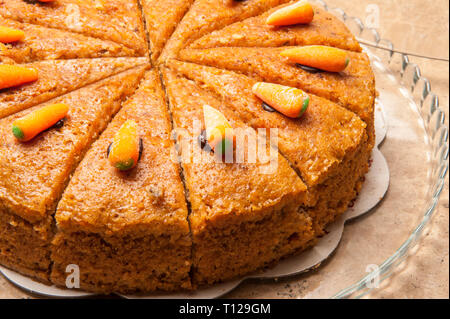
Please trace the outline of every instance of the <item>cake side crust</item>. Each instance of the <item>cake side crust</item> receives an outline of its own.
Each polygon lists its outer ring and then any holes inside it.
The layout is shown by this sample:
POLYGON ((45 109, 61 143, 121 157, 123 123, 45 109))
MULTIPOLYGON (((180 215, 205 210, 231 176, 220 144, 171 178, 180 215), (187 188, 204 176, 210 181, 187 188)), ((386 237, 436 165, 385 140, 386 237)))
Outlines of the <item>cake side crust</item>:
POLYGON ((45 283, 50 283, 49 276, 49 268, 51 263, 50 254, 50 244, 53 234, 53 219, 49 217, 39 223, 33 224, 19 217, 4 210, 0 209, 0 264, 45 283))

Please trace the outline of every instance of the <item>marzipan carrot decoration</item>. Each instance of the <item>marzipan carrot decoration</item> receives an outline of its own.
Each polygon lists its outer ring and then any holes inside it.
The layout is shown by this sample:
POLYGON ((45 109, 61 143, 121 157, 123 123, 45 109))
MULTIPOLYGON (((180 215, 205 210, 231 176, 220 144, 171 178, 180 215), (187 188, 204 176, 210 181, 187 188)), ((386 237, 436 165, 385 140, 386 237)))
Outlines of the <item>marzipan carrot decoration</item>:
POLYGON ((330 72, 341 72, 349 65, 350 60, 346 51, 337 48, 317 45, 310 46, 303 46, 284 50, 280 54, 292 62, 330 72))
POLYGON ((2 26, 0 26, 0 43, 10 43, 19 41, 23 39, 25 35, 23 31, 2 26))
POLYGON ((109 149, 108 158, 111 165, 120 170, 125 171, 133 168, 136 166, 140 156, 141 149, 140 144, 140 140, 138 130, 138 126, 135 121, 131 120, 127 120, 120 128, 114 137, 113 141, 109 149))
POLYGON ((25 142, 30 140, 40 133, 51 127, 61 120, 67 115, 69 108, 66 104, 58 103, 60 104, 53 104, 45 106, 34 111, 25 116, 14 121, 12 127, 12 131, 15 137, 19 140, 25 142))
POLYGON ((18 86, 27 83, 35 81, 38 79, 38 73, 36 69, 16 65, 4 64, 0 64, 0 89, 18 86))
POLYGON ((314 15, 314 11, 311 5, 306 0, 302 0, 293 4, 282 8, 274 12, 267 18, 266 23, 273 26, 283 26, 299 24, 306 24, 310 23, 313 19, 314 15))
POLYGON ((279 112, 291 118, 298 118, 302 116, 307 109, 310 99, 308 95, 300 89, 271 83, 261 82, 257 82, 252 89, 253 93, 267 104, 279 112))
POLYGON ((223 114, 214 108, 208 105, 204 105, 203 108, 204 118, 206 130, 206 136, 209 146, 216 152, 223 155, 230 151, 234 149, 235 138, 233 129, 223 114))

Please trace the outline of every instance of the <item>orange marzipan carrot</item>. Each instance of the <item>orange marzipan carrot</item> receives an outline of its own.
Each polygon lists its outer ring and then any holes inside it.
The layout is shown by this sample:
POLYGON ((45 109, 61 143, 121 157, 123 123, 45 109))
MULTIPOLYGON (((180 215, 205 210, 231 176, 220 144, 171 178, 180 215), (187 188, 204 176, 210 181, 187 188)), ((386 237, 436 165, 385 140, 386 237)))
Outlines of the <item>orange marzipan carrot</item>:
POLYGON ((12 127, 12 131, 15 137, 19 140, 25 142, 30 140, 43 131, 51 127, 66 116, 70 108, 65 104, 59 103, 45 106, 34 111, 21 118, 14 120, 12 127))
POLYGON ((280 54, 285 57, 290 61, 329 72, 341 72, 347 67, 350 61, 347 52, 338 48, 316 45, 306 46, 293 48, 282 51, 280 54))
POLYGON ((235 142, 235 138, 233 129, 226 118, 221 112, 214 108, 208 105, 203 105, 203 111, 206 130, 206 136, 209 144, 212 149, 216 150, 217 146, 221 145, 222 148, 221 151, 223 155, 228 147, 233 147, 235 142))
POLYGON ((16 65, 4 64, 0 64, 0 89, 13 87, 38 80, 38 73, 36 69, 16 65))
POLYGON ((308 107, 310 98, 305 92, 299 89, 291 87, 270 83, 262 82, 257 82, 252 88, 253 93, 259 98, 272 107, 281 113, 291 118, 299 118, 304 114, 308 107))
POLYGON ((266 23, 273 26, 283 26, 299 24, 307 24, 313 21, 314 15, 314 11, 310 3, 304 0, 302 0, 293 4, 282 8, 274 12, 267 18, 266 23))
POLYGON ((140 147, 139 137, 138 132, 138 126, 135 121, 131 120, 127 120, 120 128, 114 137, 108 156, 109 161, 111 165, 118 169, 123 171, 128 170, 135 167, 139 159, 140 147))
POLYGON ((0 26, 0 43, 10 43, 19 41, 23 39, 25 35, 23 31, 2 26, 0 26))

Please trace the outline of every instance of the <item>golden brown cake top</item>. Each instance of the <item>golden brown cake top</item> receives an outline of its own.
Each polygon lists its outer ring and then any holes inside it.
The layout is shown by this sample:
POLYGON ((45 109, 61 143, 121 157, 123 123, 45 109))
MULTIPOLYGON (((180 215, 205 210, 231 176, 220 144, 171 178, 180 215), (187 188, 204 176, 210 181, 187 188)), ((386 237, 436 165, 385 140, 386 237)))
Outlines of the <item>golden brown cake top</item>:
POLYGON ((59 96, 94 82, 147 62, 146 58, 100 58, 98 59, 86 59, 56 60, 42 61, 23 65, 23 66, 36 69, 38 72, 38 80, 24 85, 0 91, 0 118, 14 113, 59 96))
POLYGON ((280 138, 279 143, 279 149, 301 173, 303 180, 310 186, 316 185, 332 175, 339 164, 346 155, 356 150, 367 138, 365 130, 366 124, 355 114, 327 100, 310 94, 310 105, 304 115, 299 119, 291 119, 277 112, 267 112, 262 107, 262 101, 252 93, 252 86, 257 82, 246 76, 232 72, 204 66, 172 60, 168 65, 171 69, 180 73, 200 84, 225 102, 244 121, 254 128, 278 128, 280 138))
POLYGON ((289 0, 251 0, 243 1, 221 0, 196 0, 192 5, 190 9, 183 18, 173 34, 167 43, 162 53, 160 60, 165 61, 169 58, 176 57, 178 53, 181 49, 202 36, 213 31, 224 27, 229 24, 245 19, 252 16, 258 15, 271 8, 281 3, 287 2, 289 0))
POLYGON ((146 23, 149 38, 152 61, 156 61, 170 36, 171 36, 176 27, 193 2, 195 0, 166 0, 162 1, 158 0, 142 0, 141 2, 146 23))
MULTIPOLYGON (((305 198, 306 187, 285 159, 272 147, 273 157, 268 163, 257 157, 255 162, 249 162, 247 157, 240 163, 229 163, 217 162, 215 155, 202 149, 197 141, 198 136, 204 127, 202 106, 206 104, 222 112, 228 119, 232 127, 252 130, 232 114, 221 101, 191 81, 170 71, 165 70, 164 77, 175 127, 178 133, 182 131, 188 134, 185 138, 192 138, 190 146, 183 143, 180 147, 182 154, 189 151, 182 146, 191 147, 190 157, 184 159, 182 164, 192 210, 190 217, 192 231, 199 231, 206 223, 214 221, 219 228, 223 218, 232 216, 239 218, 242 222, 261 219, 278 205, 295 206, 302 205, 305 198), (195 130, 194 120, 200 123, 199 130, 195 130)), ((238 139, 240 134, 244 134, 244 131, 235 130, 238 139)), ((270 151, 268 147, 264 152, 268 155, 270 151)), ((247 145, 244 152, 247 154, 249 146, 247 145)))
POLYGON ((283 4, 265 12, 260 15, 229 25, 219 30, 210 33, 197 40, 190 45, 191 48, 209 48, 226 46, 233 47, 274 47, 290 45, 324 45, 338 47, 344 49, 361 52, 361 48, 357 41, 341 20, 333 15, 318 7, 314 6, 314 17, 312 22, 308 24, 298 24, 289 26, 275 27, 268 25, 266 22, 267 17, 275 11, 290 4, 283 4))
POLYGON ((102 135, 93 145, 75 172, 58 206, 56 217, 58 227, 65 232, 73 232, 80 231, 98 233, 102 235, 128 236, 137 237, 152 234, 156 236, 180 237, 188 235, 187 210, 183 188, 174 154, 175 149, 174 144, 170 139, 171 126, 158 74, 156 71, 149 71, 135 94, 130 97, 102 135), (133 120, 137 123, 143 146, 142 156, 135 168, 125 172, 120 171, 109 164, 107 157, 107 149, 117 131, 126 120, 133 120))
POLYGON ((145 34, 138 4, 136 0, 60 0, 49 3, 41 3, 37 1, 9 0, 0 0, 0 15, 17 21, 70 31, 101 39, 108 40, 123 44, 140 54, 144 54, 146 49, 145 34))
POLYGON ((185 49, 180 52, 180 59, 187 61, 221 68, 238 72, 262 81, 280 84, 299 88, 305 91, 332 101, 354 112, 366 122, 373 121, 375 90, 375 80, 368 56, 364 53, 347 51, 350 62, 344 71, 336 73, 330 72, 321 72, 313 73, 306 71, 279 54, 283 51, 293 47, 267 48, 249 48, 220 47, 208 49, 185 49))
POLYGON ((28 63, 43 60, 86 58, 117 57, 122 56, 132 56, 137 55, 135 51, 123 45, 107 40, 102 40, 97 38, 85 36, 81 34, 62 30, 24 23, 9 19, 6 19, 0 16, 0 26, 3 26, 23 31, 25 35, 24 39, 20 41, 4 45, 0 44, 0 61, 4 58, 9 58, 13 60, 17 63, 28 63))
POLYGON ((73 169, 82 157, 86 149, 107 124, 113 114, 118 111, 123 99, 134 91, 140 78, 147 66, 141 66, 124 72, 68 94, 46 103, 64 103, 70 106, 68 117, 60 129, 51 129, 42 133, 29 142, 19 142, 11 133, 12 121, 40 107, 39 105, 0 120, 0 208, 18 215, 31 222, 35 222, 44 218, 53 211, 73 169))
MULTIPOLYGON (((324 10, 314 7, 315 17, 310 24, 270 27, 265 23, 268 15, 285 6, 289 0, 63 0, 44 2, 33 0, 0 0, 0 24, 25 31, 23 40, 0 45, 0 63, 19 64, 2 66, 0 97, 0 219, 6 227, 0 239, 0 259, 2 263, 26 274, 34 274, 57 285, 64 285, 66 265, 72 262, 81 266, 81 288, 101 292, 118 292, 188 289, 245 274, 312 245, 328 223, 345 210, 360 188, 371 150, 367 135, 373 133, 374 79, 367 56, 342 22, 324 10), (207 126, 233 127, 237 143, 244 142, 243 158, 238 158, 238 145, 233 163, 225 163, 218 159, 216 148, 202 150, 198 139, 207 126), (333 74, 325 72, 309 73, 280 56, 280 51, 294 45, 301 46, 310 44, 326 45, 337 54, 327 54, 322 61, 313 55, 312 62, 323 66, 338 65, 333 74), (254 144, 245 137, 258 137, 265 145, 254 144), (295 88, 274 88, 275 83, 301 88, 307 93, 295 88), (150 70, 148 55, 154 64, 161 63, 158 69, 150 70), (35 245, 27 245, 23 238, 37 238, 35 245), (262 90, 252 90, 256 81, 273 82, 258 85, 262 90), (34 82, 36 72, 24 69, 23 65, 37 69, 38 80, 34 82), (207 105, 216 122, 204 114, 207 105), (269 145, 265 134, 278 137, 269 145), (27 84, 10 88, 11 82, 18 81, 27 84), (345 53, 347 49, 352 62, 347 66, 345 53), (39 246, 35 252, 25 256, 33 246, 39 246), (339 56, 341 63, 337 63, 329 56, 339 56), (273 92, 292 92, 280 97, 273 92), (272 100, 264 106, 261 99, 272 100)), ((0 40, 10 42, 21 33, 7 30, 0 40)))

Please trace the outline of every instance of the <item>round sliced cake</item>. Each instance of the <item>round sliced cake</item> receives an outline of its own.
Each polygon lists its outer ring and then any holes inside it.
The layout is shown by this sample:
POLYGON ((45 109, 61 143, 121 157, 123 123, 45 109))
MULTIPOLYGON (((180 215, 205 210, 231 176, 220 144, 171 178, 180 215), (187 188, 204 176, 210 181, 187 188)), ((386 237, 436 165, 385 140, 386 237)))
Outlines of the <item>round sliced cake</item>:
POLYGON ((51 2, 0 0, 0 264, 46 283, 66 288, 71 266, 79 267, 79 289, 101 293, 125 293, 192 290, 246 275, 277 263, 280 259, 306 251, 326 234, 326 227, 345 211, 361 190, 375 139, 374 123, 375 81, 368 57, 342 22, 328 12, 305 1, 269 0, 144 0, 84 1, 62 0, 51 2))

